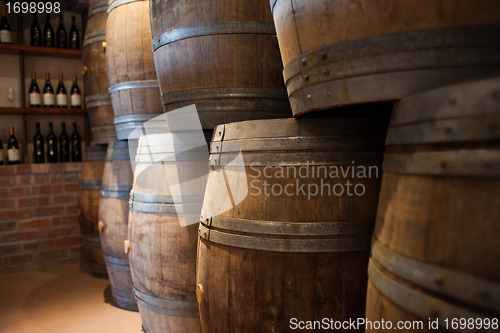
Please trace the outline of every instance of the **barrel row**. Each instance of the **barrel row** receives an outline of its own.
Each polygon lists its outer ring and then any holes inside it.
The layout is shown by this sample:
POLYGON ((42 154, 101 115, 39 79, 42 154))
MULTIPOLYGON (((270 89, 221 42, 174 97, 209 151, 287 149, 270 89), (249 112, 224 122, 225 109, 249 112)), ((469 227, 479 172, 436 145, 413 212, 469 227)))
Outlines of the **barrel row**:
POLYGON ((270 10, 265 0, 244 1, 237 7, 222 1, 195 4, 161 1, 110 1, 107 12, 106 55, 109 87, 114 113, 114 118, 118 139, 139 139, 141 135, 157 132, 160 136, 154 147, 148 145, 154 141, 153 136, 145 135, 140 140, 130 204, 129 238, 130 248, 129 258, 134 292, 141 314, 144 331, 201 332, 194 287, 195 283, 197 226, 201 209, 203 193, 170 193, 168 176, 192 170, 195 174, 206 174, 208 166, 208 152, 203 139, 198 147, 191 147, 196 152, 205 149, 205 154, 197 155, 200 160, 171 165, 140 160, 141 150, 159 149, 159 155, 173 153, 164 144, 168 139, 168 134, 160 140, 165 124, 158 126, 159 113, 172 111, 194 104, 198 112, 196 120, 209 142, 214 127, 225 122, 253 119, 287 117, 291 115, 288 99, 281 76, 281 62, 270 10), (167 244, 160 236, 178 240, 167 244), (143 177, 153 179, 145 185, 143 177), (171 270, 174 265, 180 269, 171 270))
MULTIPOLYGON (((133 187, 130 203, 129 254, 131 276, 124 294, 136 296, 145 332, 182 331, 184 326, 195 332, 280 331, 289 326, 286 318, 326 317, 341 320, 364 317, 370 241, 375 237, 369 269, 369 293, 376 287, 381 295, 391 295, 390 290, 405 295, 400 285, 408 286, 407 275, 394 283, 386 282, 399 273, 381 260, 382 254, 411 267, 413 258, 377 238, 381 207, 376 221, 387 112, 355 118, 338 117, 343 111, 329 112, 337 118, 266 120, 217 125, 247 119, 289 117, 289 100, 296 115, 364 102, 393 101, 430 88, 496 74, 498 70, 498 19, 478 3, 428 3, 426 20, 419 20, 422 4, 410 1, 401 4, 386 0, 353 8, 341 3, 313 3, 273 0, 270 7, 266 1, 241 2, 234 7, 222 2, 180 5, 175 1, 155 1, 150 4, 151 27, 144 26, 146 1, 111 1, 108 8, 107 55, 109 84, 119 140, 128 138, 133 129, 159 115, 159 105, 167 112, 196 102, 202 128, 216 128, 211 146, 210 169, 203 205, 193 193, 173 194, 168 175, 179 174, 179 167, 196 169, 197 161, 170 162, 160 158, 137 164, 132 186, 111 184, 105 197, 116 195, 123 186, 133 187), (192 226, 182 227, 182 217, 201 208, 197 254, 193 242, 197 235, 192 226), (383 13, 409 13, 411 17, 388 26, 383 13), (319 14, 337 19, 326 22, 316 18, 319 14), (443 11, 457 16, 449 19, 439 13, 443 11), (307 171, 308 177, 300 177, 299 170, 307 171), (143 26, 130 24, 131 17, 143 26), (283 70, 286 92, 279 71, 283 70), (281 174, 295 169, 298 174, 281 174), (284 66, 279 65, 280 50, 284 66), (279 51, 274 37, 277 31, 279 51), (201 323, 198 319, 195 294, 201 323), (373 179, 369 171, 377 172, 373 179)), ((444 151, 442 141, 435 150, 425 151, 434 141, 405 142, 408 133, 440 137, 451 133, 468 143, 467 128, 473 117, 449 126, 447 117, 434 120, 435 105, 418 104, 403 111, 403 101, 395 108, 386 144, 384 173, 412 172, 437 167, 443 173, 470 166, 481 178, 489 174, 491 152, 487 152, 487 163, 480 162, 482 150, 457 154, 444 151), (411 127, 399 118, 419 115, 424 108, 429 119, 410 119, 411 127), (410 154, 401 154, 405 146, 422 146, 410 154)), ((166 135, 155 146, 160 154, 172 155, 166 135)), ((151 156, 152 147, 142 137, 138 153, 151 156)), ((126 267, 117 254, 107 267, 126 267)), ((472 277, 468 281, 484 284, 492 276, 472 277)), ((115 248, 123 255, 123 230, 115 248)), ((117 298, 124 297, 123 289, 112 285, 117 298)), ((442 270, 435 270, 454 277, 452 266, 442 270)), ((457 104, 457 96, 447 98, 451 105, 457 104)), ((494 124, 494 113, 483 124, 494 124)), ((453 150, 461 143, 452 141, 453 150)), ((386 195, 392 200, 393 189, 386 195)))

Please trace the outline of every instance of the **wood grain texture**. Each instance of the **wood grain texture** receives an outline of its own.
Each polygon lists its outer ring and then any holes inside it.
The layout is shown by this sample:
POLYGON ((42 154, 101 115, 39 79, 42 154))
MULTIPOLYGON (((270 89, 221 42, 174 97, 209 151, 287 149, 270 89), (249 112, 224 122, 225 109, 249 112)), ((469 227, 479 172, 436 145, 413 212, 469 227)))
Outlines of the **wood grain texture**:
POLYGON ((379 0, 371 1, 337 0, 310 1, 306 0, 279 0, 270 2, 274 5, 274 18, 284 67, 302 54, 330 45, 362 38, 415 30, 457 26, 499 24, 499 18, 495 14, 500 8, 498 2, 494 0, 479 1, 455 0, 379 0))
POLYGON ((493 13, 500 10, 500 5, 497 1, 435 0, 381 0, 369 1, 337 0, 333 1, 281 0, 270 0, 284 67, 284 77, 294 117, 310 112, 336 108, 346 105, 397 100, 410 95, 443 86, 489 76, 500 71, 500 65, 497 60, 500 53, 497 38, 500 26, 500 19, 493 13))
MULTIPOLYGON (((87 238, 99 240, 98 220, 100 195, 100 191, 98 188, 94 189, 87 189, 83 187, 78 193, 78 207, 81 212, 79 219, 81 234, 82 232, 84 254, 93 275, 101 277, 106 275, 106 269, 102 249, 99 243, 92 243, 85 240, 87 238)), ((100 161, 86 161, 82 162, 82 168, 80 181, 83 186, 89 182, 93 182, 102 180, 104 165, 104 159, 100 161)))
MULTIPOLYGON (((149 80, 157 80, 151 45, 151 36, 149 18, 149 1, 137 1, 114 8, 108 15, 106 27, 106 39, 107 43, 106 60, 108 76, 108 81, 110 86, 125 82, 149 80)), ((162 113, 161 98, 158 88, 144 88, 122 90, 112 94, 113 106, 115 117, 123 115, 151 113, 162 113)))
MULTIPOLYGON (((89 119, 92 130, 95 143, 100 144, 112 142, 116 140, 116 134, 114 134, 114 116, 109 95, 108 97, 109 105, 103 105, 88 103, 98 95, 105 96, 109 94, 108 89, 109 89, 106 66, 106 50, 105 41, 98 40, 88 44, 84 43, 82 60, 84 73, 83 77, 86 95, 86 103, 88 107, 89 119)), ((106 11, 89 16, 86 31, 86 37, 91 38, 97 36, 105 37, 106 21, 106 11)), ((99 1, 96 5, 102 5, 99 1)), ((91 6, 89 10, 94 9, 91 6)), ((89 42, 93 40, 89 39, 89 42)))
MULTIPOLYGON (((155 50, 154 55, 165 111, 194 103, 202 110, 200 114, 203 128, 211 128, 223 122, 225 116, 228 122, 250 119, 286 117, 290 115, 286 95, 282 98, 270 98, 262 94, 256 93, 252 96, 243 96, 229 95, 221 96, 196 94, 195 90, 202 89, 241 88, 253 89, 257 88, 282 90, 285 95, 281 72, 282 68, 275 35, 259 33, 228 33, 203 36, 197 36, 172 42, 155 50), (170 99, 171 93, 195 92, 193 96, 181 98, 177 101, 170 99), (215 123, 209 117, 217 119, 215 123), (254 103, 259 103, 257 108, 254 103)), ((213 23, 242 22, 253 22, 257 24, 268 24, 273 21, 268 4, 265 0, 253 1, 227 1, 215 0, 207 1, 192 0, 188 1, 151 1, 151 27, 153 39, 163 33, 202 24, 208 29, 213 23)))
MULTIPOLYGON (((128 234, 129 196, 122 198, 105 197, 101 194, 99 214, 99 221, 103 221, 104 227, 100 232, 100 237, 104 256, 124 261, 123 267, 119 269, 115 265, 111 265, 106 261, 108 274, 115 302, 120 307, 137 311, 132 289, 132 279, 130 271, 128 267, 128 256, 124 251, 124 242, 127 238, 128 234)), ((133 179, 133 175, 131 167, 130 160, 113 160, 114 146, 117 143, 109 145, 104 169, 102 184, 104 191, 107 187, 116 186, 123 186, 131 188, 133 179)), ((128 155, 128 148, 119 147, 122 151, 128 155)))
MULTIPOLYGON (((203 285, 204 299, 200 304, 200 314, 203 332, 291 332, 290 319, 315 320, 330 318, 336 320, 363 317, 366 287, 366 270, 368 259, 368 250, 340 252, 331 251, 309 253, 269 251, 224 245, 200 237, 198 245, 197 274, 197 284, 203 285)), ((363 119, 334 120, 321 118, 298 120, 251 121, 225 125, 222 145, 247 143, 259 138, 268 143, 262 148, 253 150, 240 146, 244 159, 260 160, 263 165, 245 168, 247 184, 253 181, 249 192, 260 186, 261 195, 250 192, 239 204, 228 210, 221 210, 226 200, 226 182, 230 187, 234 197, 247 185, 243 182, 236 182, 238 172, 235 167, 223 166, 228 180, 220 182, 214 180, 215 174, 223 171, 211 171, 202 211, 207 214, 255 221, 296 222, 335 222, 374 221, 380 179, 361 179, 367 190, 364 196, 313 195, 309 200, 301 194, 289 195, 264 195, 264 180, 283 187, 298 180, 307 188, 309 184, 318 184, 320 179, 331 185, 344 182, 346 178, 339 179, 316 177, 266 177, 264 173, 275 174, 284 165, 309 171, 310 176, 314 167, 303 163, 315 160, 315 166, 326 166, 337 163, 342 165, 350 152, 355 151, 361 156, 368 151, 378 156, 378 166, 382 152, 381 147, 385 130, 379 121, 370 123, 363 119), (339 152, 336 160, 325 159, 322 154, 329 151, 339 152), (307 149, 298 145, 309 138, 317 138, 307 149), (266 153, 277 155, 273 163, 265 163, 266 153), (297 155, 297 159, 285 162, 279 157, 297 155), (278 150, 274 148, 277 140, 286 146, 278 150), (356 138, 371 138, 361 144, 356 138), (350 131, 350 135, 341 132, 343 128, 350 131), (333 142, 332 133, 339 141, 333 142)), ((226 232, 250 236, 260 236, 240 232, 235 229, 226 232)), ((357 238, 363 234, 351 235, 335 235, 336 238, 352 237, 357 238)), ((302 237, 297 230, 290 238, 302 237)), ((220 228, 209 228, 210 232, 221 231, 220 228)), ((355 165, 366 163, 358 160, 355 165)), ((278 239, 285 236, 273 235, 278 239)), ((314 235, 305 238, 316 239, 314 235)))
MULTIPOLYGON (((418 318, 427 323, 429 316, 443 320, 446 316, 457 317, 459 313, 474 313, 476 317, 499 317, 495 291, 500 280, 500 269, 497 263, 500 252, 497 239, 500 229, 500 178, 498 174, 498 157, 500 153, 499 135, 498 99, 490 92, 498 90, 498 78, 447 87, 403 99, 395 109, 388 133, 388 144, 386 156, 400 157, 431 153, 445 155, 439 164, 424 160, 409 162, 394 170, 390 164, 385 164, 374 235, 374 240, 398 257, 409 259, 420 267, 426 266, 433 269, 407 269, 387 266, 384 255, 372 254, 372 262, 388 279, 392 285, 401 285, 417 295, 403 301, 390 298, 386 288, 370 277, 367 301, 366 317, 370 320, 386 319, 394 322, 403 318, 418 318), (430 315, 419 313, 423 306, 413 307, 422 302, 433 311, 430 315), (471 164, 462 159, 462 155, 472 157, 475 163, 471 164), (457 290, 452 287, 458 284, 467 285, 457 290), (419 162, 426 168, 414 168, 419 162), (443 306, 437 307, 437 302, 443 302, 443 306), (460 100, 454 100, 451 96, 457 96, 460 100), (410 110, 416 114, 407 114, 410 110), (415 129, 410 134, 409 128, 415 129)), ((426 326, 421 332, 433 332, 426 326)))
MULTIPOLYGON (((88 68, 83 77, 84 81, 86 96, 98 95, 108 93, 109 84, 108 86, 106 67, 106 49, 103 45, 103 41, 96 41, 84 46, 83 51, 83 66, 88 68)), ((101 12, 89 17, 86 32, 85 38, 91 38, 96 35, 105 37, 106 21, 106 12, 101 12)))
MULTIPOLYGON (((394 323, 398 321, 404 321, 415 322, 420 321, 423 319, 413 315, 407 311, 396 305, 379 293, 370 281, 368 281, 367 296, 367 309, 370 309, 371 318, 384 318, 386 321, 389 320, 394 323), (390 314, 390 319, 384 316, 390 314)), ((418 333, 416 332, 435 332, 439 333, 446 332, 450 332, 440 328, 431 330, 427 329, 413 329, 415 330, 408 329, 404 332, 418 333)), ((372 327, 368 327, 365 332, 376 332, 377 330, 372 327)), ((424 325, 428 325, 428 320, 427 317, 424 321, 424 325)), ((383 330, 389 332, 396 332, 396 330, 383 330)), ((373 319, 366 318, 369 320, 375 320, 373 319)))
MULTIPOLYGON (((161 214, 144 213, 130 210, 130 218, 129 239, 131 244, 130 263, 134 287, 146 294, 165 299, 195 302, 195 281, 197 224, 186 227, 181 227, 177 218, 176 214, 161 214)), ((144 327, 147 332, 201 332, 199 317, 184 317, 157 313, 146 306, 138 305, 144 327)))
MULTIPOLYGON (((132 192, 131 207, 129 218, 130 264, 134 287, 143 293, 162 299, 189 302, 196 307, 195 285, 196 279, 196 260, 197 224, 182 227, 174 210, 168 213, 148 212, 138 209, 134 204, 147 202, 139 199, 138 195, 149 195, 154 207, 169 207, 174 208, 172 199, 160 199, 171 195, 166 174, 169 170, 168 166, 153 158, 157 163, 137 162, 132 192)), ((144 329, 148 332, 155 333, 170 332, 174 333, 193 332, 201 332, 200 320, 196 312, 190 315, 184 312, 178 315, 172 314, 158 313, 149 306, 139 302, 139 307, 144 329)), ((168 152, 157 145, 151 149, 152 143, 147 144, 144 135, 139 142, 138 156, 154 156, 154 154, 164 155, 168 152), (149 155, 150 150, 156 152, 149 155)))

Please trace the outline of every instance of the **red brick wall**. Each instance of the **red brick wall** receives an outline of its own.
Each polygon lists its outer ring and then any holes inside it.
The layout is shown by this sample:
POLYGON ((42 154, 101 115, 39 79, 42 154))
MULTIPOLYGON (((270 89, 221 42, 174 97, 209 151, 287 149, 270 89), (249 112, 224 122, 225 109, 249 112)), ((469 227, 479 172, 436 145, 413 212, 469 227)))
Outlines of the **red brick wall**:
POLYGON ((0 273, 11 272, 53 265, 79 262, 81 250, 81 238, 78 217, 77 196, 79 189, 80 163, 62 163, 58 164, 35 164, 11 165, 0 166, 0 273))

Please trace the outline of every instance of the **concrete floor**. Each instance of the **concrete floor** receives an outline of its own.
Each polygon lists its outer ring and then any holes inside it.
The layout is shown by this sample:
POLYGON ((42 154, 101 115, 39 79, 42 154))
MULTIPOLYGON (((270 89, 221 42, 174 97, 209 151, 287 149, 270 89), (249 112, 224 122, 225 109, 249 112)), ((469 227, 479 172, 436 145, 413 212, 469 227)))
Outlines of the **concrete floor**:
POLYGON ((113 333, 141 333, 141 322, 139 313, 123 310, 109 304, 110 297, 109 280, 95 278, 82 271, 78 265, 68 265, 4 275, 0 275, 0 332, 33 333, 88 333, 92 332, 113 333))

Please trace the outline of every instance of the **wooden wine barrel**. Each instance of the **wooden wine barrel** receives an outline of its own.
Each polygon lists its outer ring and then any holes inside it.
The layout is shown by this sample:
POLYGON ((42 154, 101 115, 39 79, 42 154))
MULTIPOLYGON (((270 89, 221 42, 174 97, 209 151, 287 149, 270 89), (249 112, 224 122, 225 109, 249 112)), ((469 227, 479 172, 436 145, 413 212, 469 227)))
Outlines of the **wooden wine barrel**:
POLYGON ((129 134, 139 125, 163 112, 151 46, 151 37, 149 17, 149 1, 125 0, 109 0, 108 15, 106 27, 106 39, 107 43, 106 60, 109 85, 115 119, 115 123, 118 139, 123 140, 129 139, 129 134))
POLYGON ((100 192, 103 174, 107 144, 100 146, 85 146, 85 158, 82 164, 80 183, 80 190, 78 193, 78 205, 80 212, 79 220, 85 259, 90 269, 92 275, 98 277, 107 277, 106 268, 105 264, 99 236, 98 223, 100 192))
POLYGON ((120 141, 109 145, 106 158, 102 183, 99 216, 99 223, 100 237, 108 274, 110 281, 112 294, 115 304, 121 308, 134 311, 138 311, 137 306, 132 290, 132 281, 129 264, 128 255, 124 250, 124 241, 127 240, 129 211, 129 205, 130 191, 132 186, 133 176, 129 155, 128 144, 126 141, 120 141))
POLYGON ((197 295, 203 332, 292 332, 289 319, 318 320, 329 318, 336 320, 363 317, 366 291, 366 269, 377 204, 380 181, 379 177, 387 119, 347 118, 311 118, 301 119, 256 120, 222 125, 215 128, 210 158, 213 169, 209 174, 199 231, 197 266, 197 295), (358 170, 365 170, 365 178, 360 174, 356 177, 358 170), (351 178, 351 168, 357 169, 351 178), (347 171, 345 178, 340 170, 347 171))
POLYGON ((360 1, 340 0, 300 1, 270 0, 284 67, 283 74, 294 115, 345 105, 392 100, 442 86, 500 73, 500 18, 497 14, 500 10, 500 2, 493 0, 478 1, 460 0, 384 0, 360 1))
POLYGON ((153 38, 154 60, 156 65, 165 112, 195 103, 199 113, 202 127, 206 129, 212 129, 219 124, 228 122, 252 119, 290 117, 290 107, 283 84, 281 73, 282 68, 275 31, 269 6, 265 0, 223 1, 222 0, 194 2, 160 0, 151 2, 151 29, 153 38))
POLYGON ((114 142, 117 139, 114 124, 114 118, 107 78, 105 54, 106 50, 105 36, 107 0, 91 0, 89 3, 89 10, 87 26, 84 39, 83 48, 83 75, 86 95, 85 101, 89 116, 93 139, 96 144, 102 144, 114 142))
MULTIPOLYGON (((150 333, 171 332, 169 333, 201 332, 198 308, 195 292, 196 272, 196 250, 198 222, 182 228, 175 209, 188 209, 192 205, 192 201, 176 206, 165 175, 170 169, 168 155, 174 153, 174 136, 170 134, 148 135, 140 138, 136 161, 136 166, 132 191, 129 222, 130 264, 134 287, 144 331, 150 333)), ((198 197, 198 220, 201 209, 202 196, 198 197)), ((192 196, 184 196, 192 199, 192 196)))
MULTIPOLYGON (((451 327, 453 318, 498 318, 500 313, 500 268, 498 264, 500 253, 498 238, 500 230, 500 82, 498 78, 442 88, 403 99, 395 109, 387 137, 387 152, 384 158, 384 173, 377 215, 369 274, 366 319, 373 321, 383 319, 395 323, 399 320, 423 320, 424 328, 413 332, 434 332, 427 323, 438 318, 441 331, 457 331, 451 327)), ((482 331, 475 323, 471 331, 482 331)), ((377 329, 367 327, 367 332, 377 332, 377 329)))

